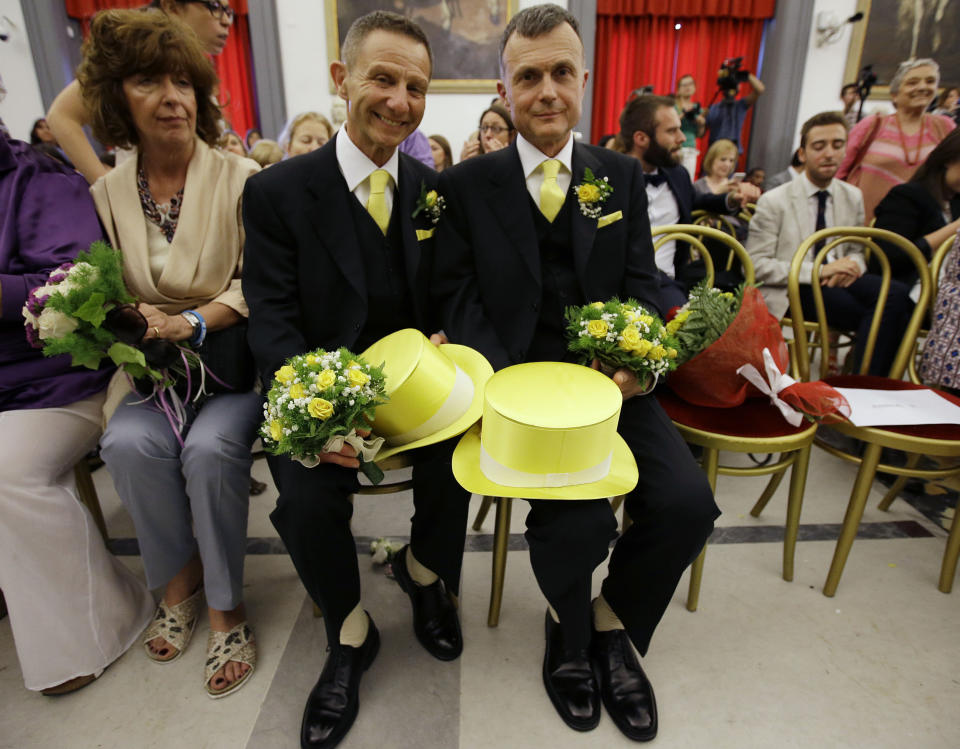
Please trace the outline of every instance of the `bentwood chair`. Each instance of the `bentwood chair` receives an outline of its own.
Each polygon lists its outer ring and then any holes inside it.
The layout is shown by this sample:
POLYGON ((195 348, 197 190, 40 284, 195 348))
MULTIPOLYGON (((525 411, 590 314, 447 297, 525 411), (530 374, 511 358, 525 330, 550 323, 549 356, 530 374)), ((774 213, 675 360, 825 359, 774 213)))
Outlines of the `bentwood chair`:
MULTIPOLYGON (((830 345, 821 290, 818 281, 820 269, 831 249, 843 243, 854 242, 871 249, 882 268, 883 280, 864 352, 859 374, 827 377, 823 380, 834 387, 863 388, 890 391, 924 389, 921 385, 902 380, 922 321, 929 304, 931 289, 930 271, 923 256, 910 241, 889 231, 871 228, 833 227, 816 232, 802 243, 793 259, 788 280, 788 290, 792 317, 798 343, 796 348, 798 367, 801 377, 806 380, 810 376, 812 355, 803 335, 804 318, 799 295, 799 276, 801 261, 819 240, 825 240, 825 246, 816 253, 813 269, 812 287, 820 336, 821 362, 828 359, 830 345), (886 256, 877 245, 879 239, 900 248, 913 262, 921 282, 920 296, 911 316, 888 377, 866 375, 879 331, 881 314, 889 288, 890 270, 886 256)), ((823 590, 824 596, 834 596, 854 540, 875 475, 878 471, 895 475, 928 479, 960 475, 960 466, 920 470, 915 459, 903 467, 880 464, 881 450, 886 447, 915 454, 950 458, 960 456, 960 425, 928 425, 885 427, 858 427, 846 421, 831 425, 835 430, 866 443, 862 456, 852 455, 817 439, 815 444, 832 454, 860 466, 850 495, 840 535, 823 590)), ((945 593, 950 593, 960 551, 960 524, 955 518, 944 556, 938 588, 945 593)), ((959 406, 960 398, 938 391, 939 396, 959 406)))
MULTIPOLYGON (((771 480, 750 513, 757 517, 772 497, 787 469, 791 469, 783 553, 783 580, 793 580, 795 548, 811 446, 817 424, 805 422, 793 428, 767 399, 749 399, 739 406, 728 408, 701 407, 686 402, 669 390, 669 375, 666 387, 656 390, 658 400, 686 441, 703 449, 702 465, 711 488, 715 493, 718 474, 741 476, 771 475, 771 480), (779 458, 772 463, 747 467, 720 465, 719 456, 720 451, 757 454, 770 453, 779 454, 779 458)), ((718 230, 703 226, 676 225, 655 228, 655 242, 667 237, 689 242, 693 246, 707 238, 724 243, 741 262, 747 282, 754 283, 754 269, 748 253, 736 239, 718 230)), ((706 550, 706 546, 692 565, 687 604, 689 612, 697 609, 706 550)))

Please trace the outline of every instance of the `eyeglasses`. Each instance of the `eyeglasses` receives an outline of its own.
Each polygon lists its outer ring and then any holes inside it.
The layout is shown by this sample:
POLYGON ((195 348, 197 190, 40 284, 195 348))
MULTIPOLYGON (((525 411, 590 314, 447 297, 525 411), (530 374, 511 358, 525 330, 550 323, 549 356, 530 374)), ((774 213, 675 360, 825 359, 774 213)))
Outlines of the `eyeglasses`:
POLYGON ((500 135, 502 133, 507 132, 509 128, 497 125, 481 125, 479 129, 484 134, 488 133, 496 135, 500 135))
POLYGON ((194 3, 204 5, 215 19, 221 20, 225 18, 229 24, 233 23, 236 15, 235 10, 229 6, 216 0, 178 0, 184 3, 194 3))

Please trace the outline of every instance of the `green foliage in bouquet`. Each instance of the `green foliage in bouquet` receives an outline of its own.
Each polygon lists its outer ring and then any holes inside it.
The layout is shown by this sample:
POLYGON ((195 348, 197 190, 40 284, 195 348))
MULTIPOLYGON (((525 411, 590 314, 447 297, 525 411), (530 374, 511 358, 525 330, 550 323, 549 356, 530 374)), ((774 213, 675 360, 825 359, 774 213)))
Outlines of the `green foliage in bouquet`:
POLYGON ((710 286, 705 279, 691 290, 688 301, 666 325, 667 331, 676 337, 679 352, 677 358, 678 365, 685 363, 719 339, 737 316, 743 300, 743 296, 747 283, 742 283, 735 292, 726 292, 710 286))
POLYGON ((648 374, 659 376, 663 375, 676 367, 677 341, 667 330, 660 318, 644 309, 636 300, 628 299, 625 303, 614 298, 606 302, 595 302, 582 307, 568 307, 565 313, 569 350, 579 356, 581 363, 588 364, 595 358, 608 369, 628 368, 640 376, 648 374))
MULTIPOLYGON (((383 367, 373 367, 347 349, 342 347, 335 351, 328 352, 322 349, 290 358, 275 374, 264 407, 264 421, 259 432, 265 449, 272 454, 287 454, 296 459, 309 459, 323 452, 328 441, 338 435, 347 435, 356 429, 366 429, 373 420, 375 408, 387 401, 383 367)), ((374 464, 361 461, 361 469, 375 484, 374 477, 367 471, 382 475, 374 464)))

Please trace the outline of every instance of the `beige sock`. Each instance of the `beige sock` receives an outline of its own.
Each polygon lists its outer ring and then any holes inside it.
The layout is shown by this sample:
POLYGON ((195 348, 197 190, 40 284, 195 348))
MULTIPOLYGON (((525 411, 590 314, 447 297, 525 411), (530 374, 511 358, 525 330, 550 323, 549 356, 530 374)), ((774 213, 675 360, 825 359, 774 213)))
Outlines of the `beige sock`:
POLYGON ((437 581, 438 575, 421 564, 414 556, 411 548, 408 546, 406 552, 406 563, 409 574, 415 583, 421 586, 428 586, 437 581))
POLYGON ((558 614, 552 606, 548 604, 548 610, 552 618, 555 623, 559 623, 558 614))
POLYGON ((367 637, 369 626, 369 618, 359 602, 345 619, 341 627, 339 640, 341 645, 356 647, 362 646, 367 637))
POLYGON ((625 629, 624 625, 613 611, 605 600, 601 594, 593 602, 593 609, 594 627, 599 632, 625 629))

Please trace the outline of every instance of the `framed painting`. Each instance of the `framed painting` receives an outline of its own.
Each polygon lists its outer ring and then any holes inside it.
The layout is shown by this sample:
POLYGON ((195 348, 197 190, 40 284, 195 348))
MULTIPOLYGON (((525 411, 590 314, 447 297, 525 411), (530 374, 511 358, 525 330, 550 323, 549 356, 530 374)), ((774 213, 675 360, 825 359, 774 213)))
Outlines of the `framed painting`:
POLYGON ((858 0, 857 10, 864 13, 864 20, 854 25, 844 78, 844 82, 856 82, 861 68, 870 64, 879 81, 872 91, 871 98, 889 98, 889 83, 900 62, 912 58, 932 58, 940 65, 942 82, 950 83, 960 77, 960 0, 858 0))
POLYGON ((450 93, 496 93, 496 82, 499 76, 498 46, 500 37, 508 21, 517 10, 517 0, 326 0, 326 19, 328 56, 330 60, 340 59, 340 47, 351 24, 358 18, 374 10, 390 10, 404 15, 418 23, 429 38, 434 59, 434 67, 430 91, 450 93))

